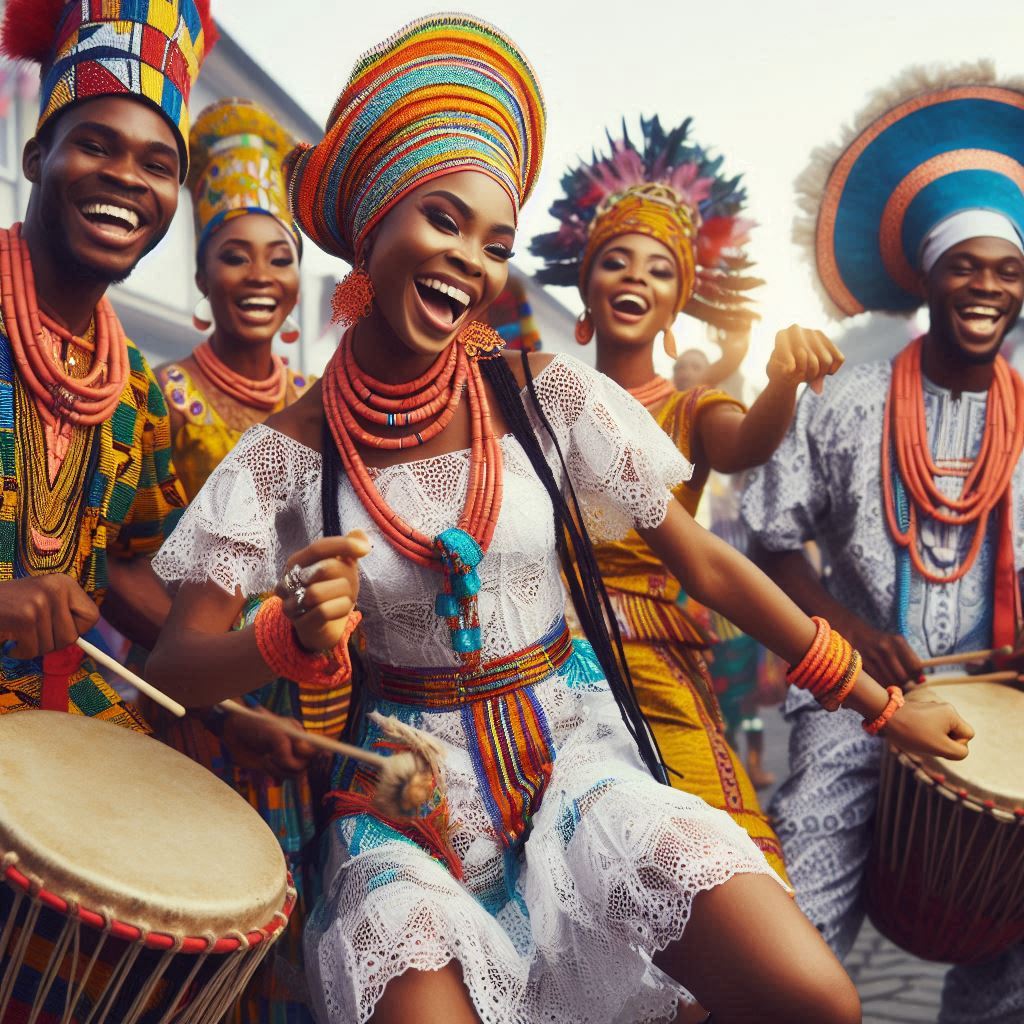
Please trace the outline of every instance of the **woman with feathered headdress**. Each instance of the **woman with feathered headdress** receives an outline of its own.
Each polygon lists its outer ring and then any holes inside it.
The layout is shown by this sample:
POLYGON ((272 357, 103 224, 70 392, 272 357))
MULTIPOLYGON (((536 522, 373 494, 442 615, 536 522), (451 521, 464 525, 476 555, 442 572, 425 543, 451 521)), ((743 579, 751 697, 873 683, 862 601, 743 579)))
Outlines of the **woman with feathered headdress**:
MULTIPOLYGON (((836 372, 843 359, 824 335, 794 327, 780 333, 768 367, 769 385, 748 412, 727 393, 700 384, 680 391, 654 371, 653 350, 657 334, 663 331, 666 353, 676 356, 672 327, 681 310, 733 336, 745 334, 755 316, 747 294, 761 282, 752 275, 744 248, 753 222, 741 216, 747 196, 739 178, 722 174, 722 156, 713 157, 690 137, 690 119, 667 132, 657 117, 640 121, 642 143, 638 148, 624 127, 621 139, 610 139, 610 153, 569 171, 562 179, 565 194, 550 209, 560 223, 558 230, 533 239, 532 251, 547 261, 539 276, 546 283, 578 286, 586 307, 577 324, 576 340, 586 345, 596 333, 597 367, 639 399, 695 469, 674 495, 694 515, 710 470, 736 472, 763 463, 782 439, 792 414, 798 385, 836 372)), ((633 530, 622 539, 597 545, 597 560, 616 613, 638 697, 677 785, 728 811, 756 841, 776 869, 784 871, 780 843, 759 806, 755 791, 737 755, 725 740, 723 718, 701 649, 711 646, 706 632, 679 606, 680 585, 639 535, 633 530)))

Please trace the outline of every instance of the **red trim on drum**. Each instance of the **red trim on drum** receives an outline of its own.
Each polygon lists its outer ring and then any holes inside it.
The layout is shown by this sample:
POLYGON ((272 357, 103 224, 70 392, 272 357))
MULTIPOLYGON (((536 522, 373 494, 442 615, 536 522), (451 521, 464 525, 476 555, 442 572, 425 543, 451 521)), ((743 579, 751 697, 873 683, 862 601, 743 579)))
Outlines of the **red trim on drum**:
MULTIPOLYGON (((297 898, 292 877, 289 872, 286 899, 281 911, 265 927, 247 933, 246 938, 250 947, 256 946, 279 930, 290 917, 297 898)), ((32 894, 32 881, 12 865, 5 869, 6 879, 59 913, 67 915, 69 908, 68 902, 57 895, 43 888, 32 894)), ((241 944, 238 938, 228 936, 219 938, 212 947, 208 949, 207 940, 201 937, 187 936, 181 942, 179 951, 188 954, 208 953, 221 954, 237 951, 241 944)), ((116 937, 131 942, 137 942, 144 934, 142 929, 129 923, 114 920, 109 923, 109 932, 116 937)), ((148 948, 167 951, 176 945, 175 936, 161 932, 150 932, 142 943, 148 948)), ((102 931, 106 925, 102 916, 84 907, 77 907, 77 917, 84 925, 102 931)))

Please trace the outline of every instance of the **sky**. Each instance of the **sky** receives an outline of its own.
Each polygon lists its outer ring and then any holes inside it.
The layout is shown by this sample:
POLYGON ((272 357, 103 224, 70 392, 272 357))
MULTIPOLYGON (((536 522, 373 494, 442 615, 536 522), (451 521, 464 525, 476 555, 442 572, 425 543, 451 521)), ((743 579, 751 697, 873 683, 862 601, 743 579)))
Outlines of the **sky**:
MULTIPOLYGON (((1024 76, 1024 1, 990 0, 983 4, 935 0, 857 0, 851 3, 802 0, 723 0, 698 4, 686 0, 572 3, 555 0, 468 0, 459 8, 489 20, 513 38, 533 64, 545 94, 549 126, 541 178, 521 217, 516 263, 528 273, 538 265, 528 251, 529 238, 554 226, 546 210, 558 195, 561 173, 604 141, 604 131, 655 113, 668 125, 693 117, 693 139, 725 157, 724 172, 743 175, 755 228, 749 250, 767 284, 757 294, 762 321, 755 326, 748 364, 754 380, 769 356, 775 332, 794 322, 839 333, 813 291, 811 270, 790 235, 796 209, 792 182, 808 163, 813 147, 837 140, 842 124, 865 105, 869 94, 911 64, 994 60, 1000 76, 1024 76)), ((214 15, 234 38, 322 125, 357 56, 406 23, 436 8, 405 0, 372 3, 335 0, 214 0, 214 15)), ((701 341, 702 326, 684 318, 675 330, 681 348, 701 341)), ((559 289, 556 296, 576 313, 581 305, 574 290, 559 289)))

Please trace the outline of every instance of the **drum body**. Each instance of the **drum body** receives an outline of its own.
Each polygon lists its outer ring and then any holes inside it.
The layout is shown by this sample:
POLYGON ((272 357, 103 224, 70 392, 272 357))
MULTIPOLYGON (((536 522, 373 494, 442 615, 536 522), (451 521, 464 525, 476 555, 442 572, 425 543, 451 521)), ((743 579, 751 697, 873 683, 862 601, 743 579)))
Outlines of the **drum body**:
POLYGON ((279 844, 270 829, 243 799, 202 767, 152 739, 81 716, 43 710, 0 716, 0 1023, 5 1024, 171 1024, 212 1024, 225 1014, 285 925, 295 899, 279 844))
POLYGON ((976 963, 994 957, 1024 939, 1024 749, 1020 739, 1024 713, 1024 692, 994 683, 942 684, 938 681, 908 694, 908 700, 929 699, 932 695, 952 703, 976 731, 968 757, 962 762, 913 757, 888 746, 883 756, 877 814, 866 880, 868 915, 879 931, 898 945, 921 958, 952 963, 976 963))

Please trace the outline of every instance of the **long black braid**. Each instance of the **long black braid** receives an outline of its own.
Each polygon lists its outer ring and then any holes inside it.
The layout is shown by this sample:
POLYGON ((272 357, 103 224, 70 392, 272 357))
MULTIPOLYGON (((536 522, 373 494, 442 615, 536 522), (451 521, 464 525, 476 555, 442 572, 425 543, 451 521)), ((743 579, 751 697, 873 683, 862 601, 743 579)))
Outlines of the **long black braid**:
MULTIPOLYGON (((507 424, 528 457, 553 506, 558 554, 580 624, 592 645, 627 728, 647 768, 658 781, 667 782, 666 767, 637 701, 618 628, 601 576, 558 440, 537 398, 527 354, 523 353, 523 368, 532 405, 561 462, 571 503, 567 500, 548 463, 522 400, 520 386, 506 360, 502 356, 480 360, 482 373, 492 387, 507 424)), ((322 441, 323 461, 321 484, 324 536, 341 535, 338 496, 342 474, 341 459, 325 416, 322 441)), ((358 728, 366 689, 365 682, 373 670, 354 644, 350 645, 353 667, 352 701, 345 735, 358 728)))
POLYGON ((481 370, 493 389, 508 426, 528 457, 535 472, 547 491, 554 510, 558 554, 580 624, 592 646, 618 705, 624 723, 633 738, 642 759, 653 776, 660 781, 667 782, 666 766, 636 698, 618 627, 584 522, 583 514, 557 437, 538 399, 528 356, 524 350, 522 362, 528 393, 535 413, 553 445, 562 466, 569 501, 553 474, 523 402, 520 386, 506 360, 500 356, 481 361, 481 370))

